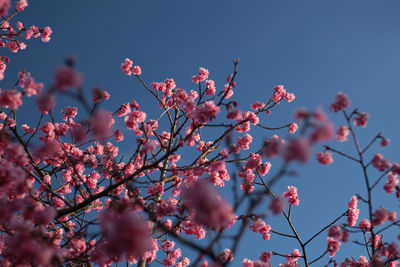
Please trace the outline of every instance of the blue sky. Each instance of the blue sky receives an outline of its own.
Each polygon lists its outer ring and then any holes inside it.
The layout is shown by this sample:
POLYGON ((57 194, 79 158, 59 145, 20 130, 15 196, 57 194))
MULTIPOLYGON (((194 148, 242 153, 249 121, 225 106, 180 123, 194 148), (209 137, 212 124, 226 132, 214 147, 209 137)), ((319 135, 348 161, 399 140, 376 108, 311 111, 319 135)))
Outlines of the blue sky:
MULTIPOLYGON (((15 81, 11 78, 24 68, 32 73, 36 80, 47 84, 51 82, 55 67, 61 64, 66 56, 76 55, 78 59, 76 68, 86 76, 84 86, 88 93, 93 86, 101 86, 110 92, 112 99, 108 107, 114 110, 121 103, 136 99, 151 117, 159 113, 150 96, 143 93, 143 88, 120 70, 120 64, 127 56, 142 67, 143 77, 148 82, 174 78, 180 88, 195 89, 190 79, 200 66, 210 69, 210 78, 214 79, 218 88, 222 87, 226 77, 232 70, 232 58, 239 57, 240 61, 234 100, 239 100, 243 110, 256 100, 265 100, 270 96, 275 85, 282 84, 297 95, 293 104, 281 104, 272 116, 263 122, 271 127, 291 121, 294 110, 300 107, 315 108, 320 105, 326 110, 338 90, 348 94, 354 107, 372 114, 368 128, 359 130, 364 144, 380 130, 392 141, 388 148, 378 150, 386 157, 399 162, 400 140, 396 139, 400 130, 398 100, 400 96, 400 1, 341 0, 333 1, 310 0, 304 1, 208 1, 151 1, 56 1, 31 1, 22 17, 17 17, 26 25, 51 26, 53 30, 52 40, 47 45, 38 40, 30 40, 26 50, 12 56, 6 72, 6 80, 1 82, 1 88, 10 87, 15 81)), ((301 172, 300 178, 286 178, 274 189, 281 193, 290 183, 299 187, 301 205, 295 211, 295 222, 305 238, 344 211, 347 203, 354 191, 365 195, 360 168, 336 156, 334 164, 327 167, 320 166, 314 162, 304 166, 293 166, 301 172)), ((279 250, 287 253, 297 246, 274 237, 265 243, 259 236, 248 234, 237 258, 257 259, 261 250, 279 250)), ((359 250, 344 246, 339 257, 359 255, 359 250)), ((318 256, 326 234, 311 249, 312 258, 318 256)), ((398 211, 398 206, 392 196, 379 194, 375 197, 382 200, 392 199, 392 209, 398 211)), ((341 116, 330 114, 333 121, 338 125, 344 124, 341 116)), ((335 146, 350 151, 351 147, 349 143, 335 146)), ((270 136, 269 132, 258 132, 258 138, 270 136)), ((28 121, 33 119, 26 113, 22 118, 28 121)), ((276 134, 286 134, 284 130, 276 134)))

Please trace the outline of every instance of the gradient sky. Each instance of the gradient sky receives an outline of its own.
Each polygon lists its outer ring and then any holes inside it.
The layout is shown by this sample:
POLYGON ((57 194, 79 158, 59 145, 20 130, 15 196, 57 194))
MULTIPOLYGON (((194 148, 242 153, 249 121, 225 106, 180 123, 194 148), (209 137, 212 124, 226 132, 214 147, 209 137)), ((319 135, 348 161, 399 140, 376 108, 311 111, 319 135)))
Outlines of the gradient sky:
MULTIPOLYGON (((138 83, 127 76, 120 70, 120 64, 127 56, 142 67, 143 77, 146 81, 161 81, 172 76, 179 87, 190 89, 194 88, 191 78, 200 66, 210 69, 210 78, 215 80, 218 88, 222 87, 226 77, 232 70, 232 58, 240 57, 239 71, 236 81, 238 85, 233 100, 240 101, 240 108, 245 109, 256 100, 265 100, 270 96, 275 85, 282 84, 296 95, 296 100, 290 104, 281 104, 270 118, 261 120, 268 126, 277 126, 291 121, 294 110, 300 107, 313 109, 321 105, 326 111, 338 90, 348 94, 353 106, 370 113, 371 117, 368 127, 358 131, 364 144, 380 130, 392 141, 388 148, 378 150, 386 157, 399 162, 398 152, 400 147, 399 131, 400 63, 400 2, 395 0, 375 1, 364 0, 240 1, 217 0, 190 1, 186 0, 174 1, 151 0, 143 1, 74 1, 32 0, 23 16, 17 17, 26 25, 51 26, 53 30, 52 40, 47 45, 38 40, 29 40, 27 50, 11 56, 12 62, 7 66, 6 80, 1 82, 1 87, 6 88, 14 85, 17 72, 25 68, 39 81, 49 85, 56 67, 61 64, 66 56, 76 55, 78 59, 76 68, 86 76, 84 86, 88 93, 93 86, 106 87, 112 97, 111 103, 121 103, 136 99, 151 118, 159 113, 151 98, 138 83)), ((287 185, 296 185, 299 189, 301 204, 293 210, 294 221, 300 234, 306 239, 346 209, 346 204, 355 192, 366 195, 360 167, 335 156, 335 163, 324 168, 313 161, 305 166, 293 165, 302 175, 298 178, 285 178, 274 189, 278 192, 284 191, 287 185)), ((234 267, 245 257, 256 260, 262 250, 290 252, 298 245, 274 236, 268 241, 263 241, 259 235, 248 233, 236 259, 234 267)), ((347 244, 342 247, 338 259, 351 256, 365 255, 365 250, 355 249, 355 245, 347 244)), ((317 257, 325 245, 326 233, 312 246, 310 259, 317 257)), ((328 114, 338 126, 345 121, 338 115, 328 114)), ((334 145, 350 152, 352 147, 350 142, 334 145)), ((376 194, 375 198, 383 201, 394 198, 385 194, 376 194)), ((258 137, 271 137, 272 132, 257 132, 258 137)), ((271 224, 284 223, 282 218, 272 219, 271 224)), ((393 200, 390 209, 398 211, 398 204, 393 200)), ((28 112, 21 117, 28 121, 33 119, 28 112)), ((328 262, 327 256, 317 267, 328 262)), ((276 134, 287 135, 284 129, 276 134)), ((364 218, 367 214, 362 210, 360 217, 364 218)))

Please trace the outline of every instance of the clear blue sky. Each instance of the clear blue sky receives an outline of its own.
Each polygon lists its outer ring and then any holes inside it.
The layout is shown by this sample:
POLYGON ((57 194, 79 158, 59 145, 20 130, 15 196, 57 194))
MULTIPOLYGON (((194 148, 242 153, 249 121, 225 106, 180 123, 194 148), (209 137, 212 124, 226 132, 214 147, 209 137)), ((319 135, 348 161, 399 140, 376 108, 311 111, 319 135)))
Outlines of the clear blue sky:
MULTIPOLYGON (((379 131, 392 140, 389 148, 379 150, 385 156, 399 162, 398 152, 400 147, 399 131, 400 65, 400 2, 395 0, 379 1, 360 0, 254 1, 205 0, 201 1, 127 1, 59 1, 43 0, 30 2, 23 17, 19 17, 26 25, 51 26, 53 30, 52 40, 45 44, 38 40, 30 40, 26 51, 13 55, 6 72, 6 81, 1 82, 1 88, 10 87, 15 82, 11 77, 24 68, 32 73, 36 80, 49 85, 56 66, 60 65, 65 57, 72 54, 78 57, 77 67, 85 76, 85 89, 89 91, 94 85, 108 89, 112 97, 111 103, 123 103, 135 98, 149 114, 157 114, 157 110, 151 108, 151 99, 138 84, 122 73, 120 65, 124 58, 129 57, 142 67, 145 81, 162 81, 168 77, 173 77, 181 88, 192 89, 191 77, 200 66, 208 68, 219 89, 232 69, 232 58, 240 57, 239 73, 237 77, 238 88, 235 92, 234 98, 241 101, 242 110, 256 100, 262 100, 270 96, 273 86, 281 83, 295 93, 297 97, 294 103, 281 105, 266 124, 273 126, 290 121, 294 110, 300 107, 316 108, 319 104, 326 109, 338 90, 347 92, 355 108, 372 113, 368 128, 361 130, 365 142, 379 131)), ((365 195, 360 168, 335 156, 335 164, 323 168, 314 162, 298 169, 302 174, 300 178, 286 178, 274 189, 281 193, 288 184, 296 185, 299 189, 301 205, 293 211, 299 232, 305 239, 336 216, 346 209, 346 205, 354 191, 365 195)), ((248 258, 256 260, 262 250, 275 250, 287 253, 297 246, 274 236, 270 241, 262 241, 259 235, 248 234, 237 259, 248 258)), ((319 256, 321 246, 325 246, 326 233, 311 249, 311 258, 319 256)), ((339 259, 348 256, 359 256, 361 252, 352 250, 350 246, 342 246, 339 259)), ((333 120, 338 126, 345 122, 341 117, 332 115, 333 120)), ((382 193, 375 198, 387 199, 391 198, 382 193)), ((337 145, 349 151, 349 144, 337 145)), ((272 135, 270 133, 258 133, 259 137, 272 135)), ((398 211, 398 205, 394 202, 393 209, 398 211)), ((23 119, 32 119, 27 115, 23 115, 23 119)))

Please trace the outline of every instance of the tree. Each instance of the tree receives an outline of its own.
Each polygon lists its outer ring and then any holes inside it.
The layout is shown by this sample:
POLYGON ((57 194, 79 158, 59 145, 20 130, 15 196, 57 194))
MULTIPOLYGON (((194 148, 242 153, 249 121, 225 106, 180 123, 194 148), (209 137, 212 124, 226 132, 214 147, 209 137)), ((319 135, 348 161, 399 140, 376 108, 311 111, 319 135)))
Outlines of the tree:
MULTIPOLYGON (((369 160, 368 153, 376 142, 385 147, 390 142, 380 132, 364 147, 360 143, 354 127, 366 127, 369 117, 367 113, 350 109, 350 101, 345 93, 339 92, 329 108, 333 113, 342 112, 346 124, 336 129, 321 109, 310 111, 300 108, 295 115, 296 122, 284 123, 278 127, 267 127, 259 120, 271 114, 277 105, 295 100, 295 96, 281 85, 275 86, 270 97, 265 102, 255 101, 249 109, 241 110, 238 102, 232 100, 236 86, 235 79, 238 73, 239 60, 235 58, 233 72, 229 75, 223 88, 217 89, 206 68, 202 68, 191 78, 197 89, 189 91, 178 87, 173 79, 148 84, 141 78, 142 70, 127 58, 121 65, 122 71, 137 80, 152 97, 160 111, 158 117, 150 119, 136 101, 116 105, 112 112, 100 107, 111 95, 101 88, 94 88, 91 101, 85 99, 82 87, 82 75, 76 70, 72 59, 67 59, 66 64, 56 69, 53 83, 47 86, 37 82, 27 70, 21 70, 14 88, 0 91, 1 120, 0 145, 0 263, 5 266, 89 266, 93 264, 104 266, 124 261, 142 266, 158 262, 166 266, 228 266, 240 248, 245 231, 249 229, 268 242, 272 235, 297 241, 297 249, 282 251, 261 251, 259 260, 239 259, 243 266, 270 266, 271 257, 285 263, 281 266, 307 266, 324 261, 336 265, 335 255, 343 242, 347 242, 350 235, 357 239, 354 244, 364 246, 366 256, 348 255, 342 266, 397 266, 399 257, 398 244, 389 236, 383 237, 383 233, 400 225, 395 213, 387 208, 373 196, 385 178, 383 189, 389 194, 396 192, 396 198, 400 197, 397 177, 400 173, 400 166, 377 153, 369 160), (349 134, 355 146, 355 156, 329 145, 323 145, 323 152, 316 152, 316 160, 323 165, 332 164, 334 153, 360 165, 364 182, 348 203, 343 203, 343 210, 330 212, 330 216, 336 217, 304 239, 304 234, 298 232, 292 219, 296 206, 300 205, 301 194, 296 187, 291 185, 281 194, 274 191, 272 187, 286 176, 296 175, 292 165, 307 163, 313 155, 312 148, 330 140, 335 136, 339 142, 347 141, 349 134), (30 125, 18 123, 17 116, 24 102, 30 101, 35 96, 39 119, 30 125), (259 130, 268 132, 284 128, 288 129, 288 137, 273 135, 258 146, 250 133, 259 130), (78 117, 78 107, 64 106, 60 114, 55 113, 56 97, 70 96, 86 113, 78 117), (312 259, 308 253, 309 245, 325 233, 329 236, 320 248, 320 256, 312 259), (288 226, 289 232, 280 232, 267 223, 272 216, 277 216, 288 226), (124 155, 118 152, 117 141, 132 148, 132 153, 124 155), (367 216, 359 220, 359 203, 366 206, 367 216), (136 144, 124 142, 124 135, 136 135, 136 144), (196 255, 190 259, 185 255, 185 247, 194 250, 196 255), (370 175, 372 167, 381 173, 376 179, 370 175), (272 166, 270 159, 278 159, 278 164, 272 166), (119 120, 122 127, 115 127, 119 120)), ((41 37, 43 42, 49 42, 52 31, 50 27, 25 26, 19 21, 13 29, 12 20, 29 5, 26 0, 18 1, 14 10, 8 0, 2 0, 0 4, 1 26, 3 30, 1 45, 16 53, 27 46, 20 40, 41 37)), ((3 79, 9 59, 1 56, 0 68, 3 79)))

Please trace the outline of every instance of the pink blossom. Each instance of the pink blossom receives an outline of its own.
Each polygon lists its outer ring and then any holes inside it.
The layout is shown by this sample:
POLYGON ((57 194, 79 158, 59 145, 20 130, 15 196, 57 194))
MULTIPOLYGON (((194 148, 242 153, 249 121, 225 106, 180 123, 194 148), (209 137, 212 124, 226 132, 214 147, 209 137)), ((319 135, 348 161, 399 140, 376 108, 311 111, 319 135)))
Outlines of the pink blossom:
POLYGON ((34 133, 36 129, 34 128, 32 128, 25 124, 22 124, 21 126, 24 131, 28 134, 32 134, 34 133))
POLYGON ((296 132, 298 128, 298 125, 295 123, 291 123, 288 128, 288 132, 292 134, 296 132))
POLYGON ((54 87, 59 90, 59 91, 64 93, 66 92, 68 88, 72 88, 77 89, 81 87, 83 80, 83 76, 79 73, 73 68, 69 66, 61 66, 56 69, 56 71, 54 75, 54 87))
POLYGON ((332 238, 328 237, 327 239, 328 247, 329 256, 331 257, 335 257, 334 256, 339 249, 339 248, 341 244, 340 242, 332 238))
POLYGON ((350 102, 346 94, 339 92, 335 97, 335 102, 330 105, 329 109, 333 112, 337 112, 345 109, 349 107, 351 103, 350 102))
POLYGON ((260 174, 260 175, 265 176, 267 173, 268 175, 268 173, 271 168, 271 163, 269 162, 265 162, 263 165, 258 168, 258 170, 260 174))
POLYGON ((319 152, 315 154, 318 162, 323 165, 328 165, 332 163, 333 162, 332 153, 328 152, 319 152))
POLYGON ((244 138, 238 137, 237 140, 237 145, 240 149, 244 149, 245 150, 249 149, 249 146, 253 139, 251 135, 246 133, 243 137, 244 138))
POLYGON ((366 232, 370 232, 371 230, 371 224, 369 220, 368 219, 364 219, 359 223, 358 227, 362 229, 362 230, 366 232))
POLYGON ((151 186, 148 187, 147 193, 151 195, 155 194, 162 195, 163 195, 164 191, 163 185, 160 183, 156 183, 155 185, 151 186))
POLYGON ((22 103, 22 97, 21 93, 15 90, 11 90, 3 89, 0 93, 0 105, 4 107, 5 108, 10 108, 13 110, 17 110, 20 105, 21 107, 22 103))
POLYGON ((354 196, 352 196, 351 201, 347 204, 348 210, 347 222, 349 226, 353 226, 355 225, 359 215, 360 210, 358 209, 357 208, 358 199, 354 196))
POLYGON ((289 257, 286 257, 286 260, 289 262, 287 263, 292 263, 292 264, 297 262, 297 261, 301 256, 301 254, 299 250, 298 249, 294 249, 292 253, 288 254, 285 254, 289 257))
POLYGON ((50 27, 45 27, 43 30, 41 39, 42 39, 43 42, 49 42, 51 38, 50 37, 51 33, 52 35, 52 31, 50 27))
POLYGON ((109 99, 110 95, 108 92, 103 89, 97 87, 92 90, 93 97, 92 100, 93 103, 97 103, 104 99, 107 100, 109 99))
POLYGON ((272 200, 269 206, 269 208, 272 212, 274 215, 278 215, 284 210, 285 206, 285 201, 283 197, 282 196, 278 196, 273 199, 272 200))
POLYGON ((373 219, 371 222, 372 225, 377 226, 378 226, 384 223, 384 222, 389 220, 390 212, 385 208, 378 208, 380 209, 376 209, 373 214, 373 219))
POLYGON ((295 120, 301 122, 305 120, 305 119, 309 117, 309 115, 308 111, 304 108, 299 108, 301 109, 296 110, 294 114, 294 116, 295 120))
POLYGON ((19 79, 20 85, 24 90, 25 94, 28 96, 36 95, 41 93, 43 86, 43 84, 41 83, 36 83, 35 81, 29 72, 20 72, 19 75, 19 79))
POLYGON ((260 261, 267 263, 269 263, 271 258, 272 258, 273 254, 273 253, 269 251, 267 252, 262 252, 260 256, 260 261))
POLYGON ((27 0, 19 0, 16 4, 16 10, 20 12, 23 11, 24 11, 25 7, 29 6, 28 5, 28 4, 27 0))
POLYGON ((131 75, 132 73, 132 68, 133 64, 132 60, 131 60, 127 58, 126 58, 124 62, 124 63, 121 64, 121 68, 127 75, 131 75))
POLYGON ((389 160, 385 159, 384 160, 382 155, 378 153, 379 154, 375 154, 374 157, 371 162, 372 162, 373 167, 374 167, 380 171, 381 172, 382 172, 391 167, 389 160))
POLYGON ((257 101, 253 103, 253 105, 252 103, 250 107, 254 110, 257 110, 262 108, 266 105, 265 104, 264 102, 257 101))
POLYGON ((293 205, 298 206, 299 204, 299 199, 298 197, 297 188, 293 186, 288 186, 288 190, 283 194, 285 198, 288 198, 288 202, 293 205))
POLYGON ((147 222, 134 212, 128 210, 121 213, 109 209, 101 215, 99 219, 101 228, 105 241, 103 244, 104 252, 112 257, 123 258, 127 259, 131 256, 138 258, 142 257, 146 251, 151 250, 152 244, 150 237, 151 232, 147 222))
POLYGON ((77 109, 78 108, 74 107, 67 106, 66 108, 61 111, 61 112, 63 115, 63 120, 66 121, 69 119, 67 118, 75 118, 75 117, 77 114, 77 109))
POLYGON ((350 132, 348 128, 345 126, 341 126, 337 129, 336 134, 336 139, 341 142, 347 141, 347 136, 348 136, 350 132))
POLYGON ((155 140, 147 140, 143 145, 141 150, 141 154, 152 153, 153 153, 158 145, 159 145, 157 141, 155 140))
POLYGON ((339 225, 335 225, 331 226, 328 230, 328 236, 333 238, 337 240, 341 240, 343 235, 343 231, 342 233, 341 228, 339 225))
POLYGON ((214 189, 209 186, 205 180, 200 180, 188 188, 183 191, 183 195, 184 199, 188 202, 190 208, 194 213, 194 218, 196 222, 207 227, 221 230, 227 227, 234 222, 235 216, 233 212, 232 208, 228 203, 224 201, 214 189))
POLYGON ((270 233, 271 227, 270 225, 266 225, 264 221, 260 219, 257 219, 251 227, 250 225, 250 230, 256 233, 260 233, 262 236, 264 240, 269 240, 271 235, 270 233))
POLYGON ((203 81, 207 79, 209 74, 209 71, 207 69, 200 67, 199 70, 199 75, 196 75, 192 77, 192 81, 197 84, 198 83, 203 81))
POLYGON ((288 143, 284 145, 282 149, 282 153, 284 158, 286 162, 293 161, 297 161, 300 163, 304 163, 308 161, 311 151, 310 145, 306 138, 300 137, 302 138, 297 139, 293 139, 288 143))
POLYGON ((133 76, 134 75, 138 75, 136 76, 141 75, 142 72, 140 67, 138 66, 134 66, 132 69, 133 76))
POLYGON ((325 122, 326 120, 326 115, 322 109, 321 108, 317 108, 312 114, 312 117, 317 121, 321 122, 325 122))
POLYGON ((284 140, 279 138, 277 135, 275 135, 271 138, 273 139, 266 140, 262 149, 262 155, 265 157, 272 158, 276 158, 279 154, 284 144, 284 140))
POLYGON ((193 117, 196 123, 202 124, 212 120, 216 118, 217 114, 220 112, 220 108, 217 106, 215 104, 212 100, 209 100, 204 103, 201 107, 197 107, 193 113, 193 117))
POLYGON ((315 128, 313 132, 311 133, 310 138, 310 142, 312 143, 328 141, 333 138, 334 126, 332 123, 328 123, 321 126, 315 128))
POLYGON ((386 138, 382 137, 382 139, 380 143, 380 144, 382 147, 386 147, 390 142, 390 140, 386 138))
POLYGON ((116 129, 114 132, 114 136, 116 141, 119 142, 123 140, 124 138, 124 137, 120 129, 116 129))
POLYGON ((398 177, 398 175, 393 173, 394 172, 389 172, 387 175, 387 181, 383 187, 386 192, 390 194, 394 192, 399 182, 398 177))
POLYGON ((0 16, 4 16, 3 17, 8 15, 8 11, 10 7, 10 0, 0 0, 0 16))
POLYGON ((260 166, 262 162, 261 155, 256 154, 252 153, 250 153, 250 157, 248 161, 247 160, 246 168, 251 169, 256 169, 260 166))
POLYGON ((205 83, 206 84, 206 88, 205 95, 210 96, 215 94, 216 92, 215 82, 212 80, 206 80, 205 83))
POLYGON ((223 253, 222 254, 222 259, 226 262, 232 262, 234 258, 233 252, 229 249, 225 249, 223 253))
POLYGON ((111 128, 114 123, 111 112, 106 111, 102 110, 98 110, 93 116, 90 121, 91 123, 91 127, 93 131, 94 136, 95 136, 101 139, 105 139, 111 135, 111 128))
POLYGON ((367 113, 359 113, 358 116, 353 119, 353 122, 355 126, 366 127, 367 124, 369 119, 369 114, 367 113))

